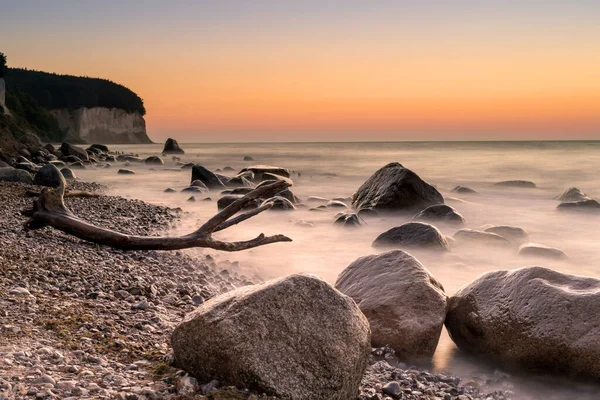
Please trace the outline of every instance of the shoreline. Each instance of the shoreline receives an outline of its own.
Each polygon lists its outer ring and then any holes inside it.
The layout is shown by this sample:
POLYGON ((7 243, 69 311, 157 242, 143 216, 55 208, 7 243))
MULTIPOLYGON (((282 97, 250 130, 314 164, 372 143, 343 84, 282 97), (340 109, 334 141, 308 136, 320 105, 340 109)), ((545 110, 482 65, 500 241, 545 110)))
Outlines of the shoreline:
MULTIPOLYGON (((171 330, 189 312, 206 300, 239 286, 261 282, 260 278, 238 275, 235 264, 224 261, 219 265, 210 255, 202 259, 193 258, 181 252, 143 251, 123 251, 88 243, 49 228, 33 232, 24 232, 21 227, 26 218, 18 214, 34 200, 24 194, 35 186, 17 183, 1 182, 0 201, 5 204, 0 221, 0 304, 5 311, 0 316, 0 329, 4 338, 0 341, 0 399, 25 398, 116 398, 128 399, 189 398, 203 399, 209 383, 196 381, 170 364, 172 360, 169 342, 171 330)), ((72 189, 100 192, 99 198, 68 198, 67 205, 79 216, 91 222, 130 234, 157 235, 165 232, 181 220, 178 211, 137 200, 107 195, 108 187, 77 181, 69 185, 72 189)), ((403 369, 391 366, 397 362, 392 354, 383 349, 374 349, 372 360, 364 375, 358 400, 380 398, 387 383, 398 381, 406 399, 427 396, 462 395, 461 399, 508 398, 502 393, 482 394, 477 384, 462 385, 459 378, 433 373, 399 364, 403 369)), ((225 388, 212 393, 235 398, 264 398, 245 390, 225 388)))

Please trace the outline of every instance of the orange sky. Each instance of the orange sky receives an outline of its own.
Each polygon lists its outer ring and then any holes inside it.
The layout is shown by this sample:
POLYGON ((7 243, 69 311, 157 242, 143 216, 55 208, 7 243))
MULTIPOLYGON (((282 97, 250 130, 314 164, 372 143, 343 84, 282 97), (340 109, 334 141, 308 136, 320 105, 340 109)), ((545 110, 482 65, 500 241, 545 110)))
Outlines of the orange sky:
POLYGON ((398 9, 395 1, 373 10, 350 0, 356 9, 319 8, 272 8, 275 3, 257 1, 259 9, 231 10, 186 2, 169 14, 153 2, 145 14, 129 18, 116 11, 75 7, 65 21, 39 20, 17 9, 0 31, 10 28, 12 40, 1 45, 11 65, 72 74, 104 77, 123 84, 137 92, 146 101, 148 134, 158 142, 171 135, 183 142, 198 141, 408 140, 547 139, 600 138, 600 32, 598 6, 565 7, 550 2, 531 2, 530 7, 513 5, 514 9, 477 8, 472 1, 460 0, 460 7, 433 14, 427 9, 398 9))

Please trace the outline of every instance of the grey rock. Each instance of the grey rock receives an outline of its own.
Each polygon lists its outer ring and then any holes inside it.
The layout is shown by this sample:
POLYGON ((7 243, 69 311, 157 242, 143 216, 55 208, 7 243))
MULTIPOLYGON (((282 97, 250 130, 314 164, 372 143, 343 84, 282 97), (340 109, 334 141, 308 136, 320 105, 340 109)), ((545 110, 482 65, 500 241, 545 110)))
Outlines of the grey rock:
POLYGON ((185 317, 184 321, 174 329, 172 342, 176 363, 201 381, 219 380, 223 385, 234 385, 289 399, 318 399, 345 400, 356 397, 370 351, 369 324, 354 302, 317 277, 301 274, 280 278, 258 285, 242 287, 207 301, 185 317))
POLYGON ((413 220, 437 221, 441 221, 452 224, 464 224, 465 221, 463 216, 451 206, 444 204, 436 204, 438 205, 433 205, 426 208, 422 211, 413 216, 413 220))
POLYGON ((524 257, 531 257, 547 259, 558 260, 563 260, 568 258, 562 250, 555 248, 535 243, 525 243, 519 247, 518 255, 524 257))
POLYGON ((480 244, 489 246, 500 247, 510 247, 511 243, 508 239, 495 233, 469 229, 461 229, 455 233, 454 238, 457 243, 463 243, 480 244))
POLYGON ((501 226, 492 226, 485 229, 485 233, 486 232, 497 234, 503 237, 516 244, 520 244, 528 241, 528 235, 526 231, 520 227, 500 225, 501 226))
POLYGON ((74 172, 69 168, 62 168, 60 171, 66 180, 75 180, 76 178, 76 176, 74 172))
POLYGON ((556 197, 556 199, 562 202, 575 202, 579 201, 590 200, 590 197, 588 196, 583 192, 579 189, 574 187, 571 187, 561 194, 560 196, 556 197))
POLYGON ((83 161, 87 161, 89 159, 88 154, 86 151, 76 146, 72 145, 68 143, 62 143, 60 149, 60 150, 64 157, 70 156, 74 156, 78 158, 83 161))
POLYGON ((353 228, 362 226, 362 225, 364 221, 357 214, 353 213, 349 213, 347 214, 343 214, 339 216, 335 219, 334 224, 339 225, 345 227, 349 227, 353 228))
POLYGON ((422 248, 434 250, 449 251, 449 245, 444 235, 435 227, 429 224, 418 222, 409 222, 389 230, 379 235, 371 245, 376 248, 422 248))
POLYGON ((165 154, 183 154, 185 153, 183 149, 181 149, 181 148, 176 140, 169 137, 165 143, 162 153, 165 154))
POLYGON ((556 207, 560 211, 573 211, 592 212, 596 212, 600 211, 600 205, 597 201, 592 199, 587 199, 589 200, 585 200, 574 202, 565 202, 561 203, 556 207))
POLYGON ((537 188, 536 184, 530 181, 520 180, 510 180, 506 181, 503 181, 495 183, 496 186, 514 187, 517 188, 537 188))
POLYGON ((202 182, 207 188, 211 190, 216 189, 220 189, 225 188, 224 184, 221 181, 215 174, 206 168, 200 165, 194 165, 192 168, 192 175, 191 182, 198 180, 202 182))
POLYGON ((279 196, 275 196, 264 201, 261 205, 272 204, 270 210, 279 211, 289 211, 297 209, 289 200, 283 197, 279 196))
POLYGON ((145 159, 145 163, 151 165, 164 165, 164 160, 161 158, 157 156, 151 156, 145 159))
POLYGON ((0 181, 19 182, 29 184, 33 184, 33 178, 30 173, 24 170, 14 168, 10 167, 2 167, 0 170, 0 181))
POLYGON ((452 189, 452 192, 466 194, 472 194, 477 193, 476 191, 468 187, 459 185, 452 189))
POLYGON ((122 174, 126 175, 135 174, 135 171, 128 169, 119 169, 118 172, 118 174, 122 174))
POLYGON ((37 185, 51 187, 59 187, 60 185, 67 186, 67 183, 65 178, 59 169, 55 165, 51 164, 46 164, 37 172, 34 178, 34 184, 37 185))

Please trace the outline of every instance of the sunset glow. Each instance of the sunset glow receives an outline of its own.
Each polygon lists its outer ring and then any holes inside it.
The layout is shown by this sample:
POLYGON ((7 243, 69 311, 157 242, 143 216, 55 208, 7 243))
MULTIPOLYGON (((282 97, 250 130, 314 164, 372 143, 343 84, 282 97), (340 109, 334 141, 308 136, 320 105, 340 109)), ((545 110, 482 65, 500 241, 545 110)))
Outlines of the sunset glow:
POLYGON ((0 50, 7 54, 9 66, 107 78, 131 88, 145 100, 149 137, 159 142, 172 135, 181 141, 430 140, 545 139, 600 139, 600 23, 600 3, 582 1, 570 5, 566 2, 468 1, 445 2, 429 0, 416 5, 398 1, 392 2, 327 1, 306 3, 265 1, 141 2, 125 1, 104 3, 63 1, 61 7, 41 1, 25 1, 10 5, 0 5, 0 35, 4 39, 0 50))

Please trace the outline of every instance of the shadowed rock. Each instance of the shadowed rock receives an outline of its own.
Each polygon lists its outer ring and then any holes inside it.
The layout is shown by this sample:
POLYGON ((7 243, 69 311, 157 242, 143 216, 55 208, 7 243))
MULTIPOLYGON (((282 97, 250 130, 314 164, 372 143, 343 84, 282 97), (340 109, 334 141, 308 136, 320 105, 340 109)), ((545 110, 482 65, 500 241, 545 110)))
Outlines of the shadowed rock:
POLYGON ((204 183, 207 188, 211 190, 216 189, 220 189, 225 188, 225 186, 216 174, 215 174, 206 168, 200 165, 194 165, 192 168, 192 173, 191 182, 198 180, 204 183))
POLYGON ((242 169, 239 174, 242 174, 249 171, 254 174, 254 182, 258 183, 264 181, 263 174, 266 173, 273 174, 281 177, 290 178, 290 173, 288 169, 274 166, 260 165, 253 165, 255 166, 250 166, 242 169))
POLYGON ((179 146, 177 141, 174 139, 170 138, 169 137, 165 143, 162 153, 165 154, 183 154, 185 153, 183 149, 179 146))
POLYGON ((273 197, 268 199, 263 202, 262 205, 268 204, 272 204, 273 205, 271 209, 269 210, 280 211, 288 211, 295 210, 296 208, 291 201, 290 201, 286 198, 279 196, 275 196, 273 197))
POLYGON ((151 156, 145 159, 145 163, 151 165, 164 165, 164 160, 161 158, 157 156, 151 156))
POLYGON ((286 399, 320 399, 343 400, 355 398, 371 350, 369 324, 354 302, 317 277, 309 275, 291 275, 258 285, 242 287, 207 301, 185 317, 184 321, 174 329, 171 340, 177 364, 201 382, 208 382, 215 379, 226 385, 236 385, 286 399))
POLYGON ((413 218, 414 220, 437 221, 441 221, 452 224, 464 224, 465 221, 463 216, 459 213, 452 207, 448 205, 444 204, 437 204, 428 207, 422 211, 416 214, 413 218))
POLYGON ((350 228, 360 227, 363 223, 364 222, 357 214, 353 213, 348 213, 350 214, 343 214, 339 216, 335 219, 334 224, 345 227, 352 227, 350 228))
POLYGON ((87 161, 88 159, 88 153, 84 150, 76 146, 72 145, 68 143, 62 143, 60 149, 61 153, 66 157, 69 156, 73 156, 77 157, 81 160, 87 161))
POLYGON ((510 180, 508 181, 503 181, 495 183, 496 186, 517 187, 515 188, 536 188, 536 184, 530 181, 518 180, 510 180))
POLYGON ((34 177, 33 183, 36 185, 51 187, 58 187, 62 185, 66 187, 67 183, 65 178, 58 168, 52 164, 45 164, 42 168, 38 170, 34 177))
POLYGON ((368 319, 371 329, 372 347, 392 346, 399 358, 411 360, 420 359, 431 359, 437 346, 446 315, 447 299, 442 286, 417 259, 402 250, 394 250, 380 254, 362 257, 356 260, 340 273, 335 286, 339 290, 353 299, 368 319))
POLYGON ((443 196, 432 186, 420 178, 417 174, 397 163, 390 163, 376 172, 358 189, 353 198, 353 204, 354 208, 359 209, 368 208, 377 210, 394 211, 419 211, 431 205, 444 203, 443 196))
POLYGON ((119 169, 118 172, 118 174, 129 175, 134 174, 136 173, 132 170, 126 169, 119 169))
POLYGON ((393 228, 379 235, 371 245, 376 248, 424 248, 434 250, 449 251, 449 245, 444 235, 435 227, 429 224, 418 222, 410 222, 393 228))
POLYGON ((32 175, 28 172, 24 170, 18 169, 11 167, 0 167, 0 181, 19 182, 30 184, 34 183, 32 175))
POLYGON ((468 353, 477 355, 510 369, 524 369, 536 372, 553 373, 583 379, 600 380, 600 280, 596 279, 560 273, 543 267, 528 267, 523 269, 495 271, 484 274, 475 281, 459 290, 451 299, 446 324, 450 336, 460 349, 468 353))

